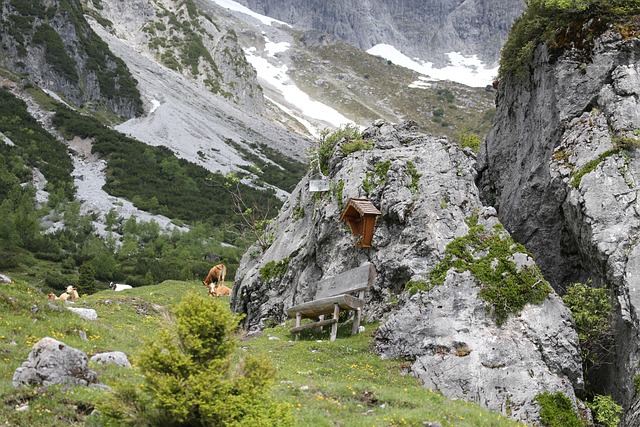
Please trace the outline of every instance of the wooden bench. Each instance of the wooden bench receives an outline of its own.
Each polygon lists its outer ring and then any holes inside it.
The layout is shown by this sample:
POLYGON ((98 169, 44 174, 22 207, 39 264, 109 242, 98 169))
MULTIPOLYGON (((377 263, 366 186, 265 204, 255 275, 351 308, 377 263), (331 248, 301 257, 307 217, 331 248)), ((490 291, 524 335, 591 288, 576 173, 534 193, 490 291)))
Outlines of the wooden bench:
POLYGON ((296 317, 296 326, 290 329, 290 333, 296 333, 296 340, 300 331, 317 327, 332 325, 330 341, 336 340, 338 322, 340 310, 350 310, 354 311, 352 335, 358 333, 362 309, 364 305, 364 293, 374 282, 376 275, 375 267, 370 262, 332 277, 321 280, 314 300, 291 307, 287 311, 288 317, 296 317), (301 325, 301 318, 310 318, 316 321, 301 325), (325 315, 333 313, 333 318, 324 320, 325 315), (358 298, 350 294, 358 291, 358 298))

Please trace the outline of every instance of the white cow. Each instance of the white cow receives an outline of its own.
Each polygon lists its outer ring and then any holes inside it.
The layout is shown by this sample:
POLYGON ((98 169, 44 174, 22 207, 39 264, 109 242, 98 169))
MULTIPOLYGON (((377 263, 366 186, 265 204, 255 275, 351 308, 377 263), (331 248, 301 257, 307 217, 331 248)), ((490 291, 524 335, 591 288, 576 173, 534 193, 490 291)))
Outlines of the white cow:
POLYGON ((122 291, 128 289, 132 289, 132 286, 125 284, 117 284, 111 281, 109 286, 112 290, 117 291, 122 291))

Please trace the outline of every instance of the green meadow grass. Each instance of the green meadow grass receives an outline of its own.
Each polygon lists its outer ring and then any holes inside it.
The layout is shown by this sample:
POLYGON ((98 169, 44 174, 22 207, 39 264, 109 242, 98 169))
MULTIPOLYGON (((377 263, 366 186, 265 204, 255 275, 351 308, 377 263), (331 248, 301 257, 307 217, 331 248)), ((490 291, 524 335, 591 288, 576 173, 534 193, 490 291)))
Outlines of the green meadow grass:
MULTIPOLYGON (((49 336, 87 353, 89 357, 100 352, 121 350, 126 353, 133 365, 133 369, 90 363, 90 368, 96 371, 101 382, 112 387, 119 382, 142 384, 144 379, 136 365, 136 360, 147 339, 151 339, 170 319, 170 311, 189 290, 207 294, 200 282, 167 281, 155 286, 140 287, 121 292, 103 291, 90 296, 83 296, 73 306, 96 309, 99 317, 95 321, 86 320, 66 309, 61 301, 49 302, 43 293, 19 278, 16 283, 0 286, 0 426, 61 426, 92 425, 94 404, 106 391, 87 387, 53 386, 15 390, 11 382, 14 371, 25 361, 33 345, 42 337, 49 336)), ((372 336, 377 324, 366 324, 364 333, 350 336, 351 325, 341 325, 336 342, 328 341, 329 330, 302 332, 299 341, 288 331, 289 323, 267 329, 257 336, 249 338, 242 331, 239 335, 235 360, 239 361, 245 354, 255 354, 270 359, 279 371, 273 389, 274 397, 289 404, 297 426, 422 426, 424 421, 438 422, 445 426, 470 426, 505 427, 523 425, 472 404, 446 399, 435 391, 423 388, 416 379, 408 374, 409 363, 402 360, 384 360, 371 351, 372 336)), ((221 297, 218 302, 228 307, 228 297, 221 297)))

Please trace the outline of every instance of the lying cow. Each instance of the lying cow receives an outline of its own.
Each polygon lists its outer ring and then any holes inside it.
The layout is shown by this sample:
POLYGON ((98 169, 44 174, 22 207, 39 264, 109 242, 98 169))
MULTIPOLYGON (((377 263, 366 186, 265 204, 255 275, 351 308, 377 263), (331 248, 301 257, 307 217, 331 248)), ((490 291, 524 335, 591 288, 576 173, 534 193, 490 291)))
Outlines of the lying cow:
POLYGON ((66 287, 66 291, 63 293, 58 297, 52 292, 50 292, 46 297, 50 300, 61 300, 65 301, 69 300, 74 301, 79 299, 79 295, 75 287, 74 287, 70 285, 66 287))
POLYGON ((123 284, 117 284, 111 281, 109 286, 111 290, 116 291, 122 291, 128 289, 132 289, 132 287, 131 285, 123 284))
POLYGON ((208 288, 208 295, 216 296, 225 295, 230 295, 230 289, 224 285, 224 282, 226 274, 226 266, 223 264, 218 264, 211 268, 207 276, 203 281, 204 286, 208 288), (222 288, 218 291, 217 288, 222 288))
POLYGON ((229 296, 231 292, 230 288, 224 285, 218 285, 212 284, 208 286, 209 292, 208 290, 208 295, 219 297, 220 296, 229 296))

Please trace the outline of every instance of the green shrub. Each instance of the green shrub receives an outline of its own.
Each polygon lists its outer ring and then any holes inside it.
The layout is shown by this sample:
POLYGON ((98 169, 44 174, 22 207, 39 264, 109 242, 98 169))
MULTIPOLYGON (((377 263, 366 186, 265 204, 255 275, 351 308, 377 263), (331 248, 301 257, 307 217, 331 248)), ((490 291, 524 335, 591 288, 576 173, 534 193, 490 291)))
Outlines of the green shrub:
POLYGON ((280 278, 284 276, 288 267, 289 262, 289 258, 286 258, 277 262, 272 260, 268 262, 259 270, 261 278, 263 282, 267 282, 273 279, 280 278))
POLYGON ((366 195, 370 195, 373 190, 377 187, 386 183, 387 175, 391 163, 390 159, 385 161, 381 161, 375 164, 374 171, 365 173, 365 178, 362 183, 363 189, 366 195))
POLYGON ((420 280, 409 280, 405 286, 404 291, 410 293, 408 294, 413 295, 419 292, 427 292, 433 288, 435 284, 431 282, 420 280))
POLYGON ((496 317, 496 322, 499 326, 506 320, 510 313, 519 312, 527 303, 538 304, 545 300, 551 291, 551 287, 545 279, 537 266, 525 267, 518 271, 517 265, 509 258, 515 253, 528 253, 522 245, 515 243, 500 225, 496 225, 491 232, 487 232, 482 225, 477 225, 477 217, 473 216, 466 221, 471 228, 466 236, 456 238, 446 246, 444 259, 430 272, 429 279, 435 285, 444 284, 447 272, 452 268, 458 271, 470 271, 479 283, 480 287, 479 296, 488 302, 487 310, 492 310, 496 317))
POLYGON ((439 100, 448 102, 449 103, 453 103, 455 100, 455 95, 449 89, 445 88, 441 89, 439 89, 436 91, 439 100))
POLYGON ((597 166, 603 161, 610 156, 620 153, 621 149, 617 148, 608 150, 600 154, 597 158, 590 161, 585 164, 573 177, 570 183, 573 188, 578 188, 581 182, 582 177, 596 169, 597 166))
POLYGON ((338 142, 344 140, 343 144, 351 145, 352 148, 359 147, 364 147, 364 143, 361 132, 355 125, 347 124, 332 132, 325 129, 321 133, 317 148, 311 152, 312 162, 317 162, 317 166, 320 172, 325 175, 329 175, 329 167, 328 162, 335 152, 335 148, 338 142))
POLYGON ((611 23, 618 23, 618 29, 623 36, 630 26, 625 24, 625 19, 640 13, 640 0, 529 0, 523 14, 513 22, 509 36, 502 49, 500 64, 500 77, 513 76, 522 77, 526 74, 533 51, 540 43, 546 43, 552 49, 578 48, 588 57, 592 48, 594 39, 609 28, 611 23))
POLYGON ((373 146, 373 142, 366 141, 362 140, 356 140, 352 141, 346 142, 341 146, 341 151, 344 155, 348 155, 358 151, 370 150, 373 146))
POLYGON ((541 406, 540 417, 542 425, 546 427, 582 427, 582 423, 578 417, 569 398, 562 393, 558 392, 553 394, 546 392, 536 396, 535 401, 541 406))
POLYGON ((609 291, 604 288, 596 288, 583 284, 577 283, 568 286, 565 294, 562 298, 565 304, 572 314, 580 342, 585 377, 589 377, 592 372, 597 370, 606 360, 613 347, 613 334, 611 325, 612 303, 609 291))
POLYGON ((93 294, 96 290, 95 286, 96 272, 95 268, 91 264, 87 263, 80 266, 79 271, 78 292, 81 294, 93 294))
POLYGON ((416 167, 414 163, 409 160, 406 164, 407 169, 406 174, 410 177, 411 181, 410 183, 406 185, 412 193, 417 193, 419 186, 419 180, 423 174, 419 174, 416 167))
POLYGON ((598 426, 605 427, 617 427, 620 421, 620 416, 622 413, 622 407, 615 402, 610 396, 596 395, 591 403, 588 403, 589 408, 593 411, 595 420, 598 426))
POLYGON ((276 403, 269 394, 276 373, 268 358, 248 357, 239 363, 231 363, 232 353, 235 347, 234 331, 238 328, 238 318, 233 316, 219 302, 191 291, 180 303, 175 310, 175 321, 161 331, 156 340, 150 341, 140 356, 139 365, 145 381, 144 387, 127 386, 117 387, 115 392, 96 405, 109 425, 152 426, 156 425, 177 426, 292 426, 292 419, 285 404, 276 403))
POLYGON ((343 180, 339 180, 337 184, 336 184, 334 188, 334 192, 337 202, 340 211, 342 211, 344 207, 343 197, 344 185, 345 184, 343 180))
POLYGON ((476 135, 467 131, 461 131, 458 135, 458 142, 461 148, 469 148, 477 153, 481 144, 482 140, 476 135))

